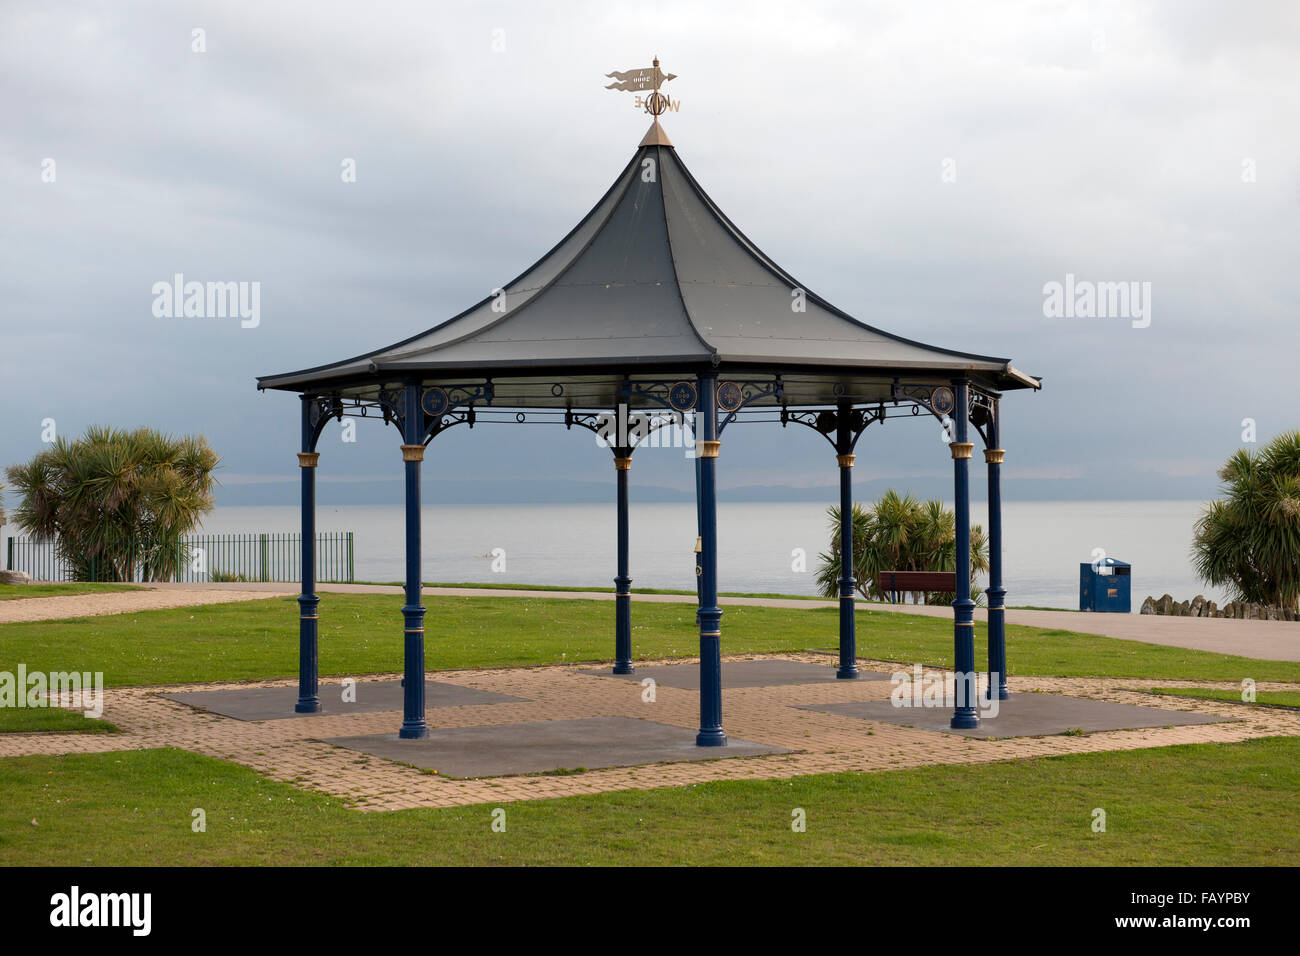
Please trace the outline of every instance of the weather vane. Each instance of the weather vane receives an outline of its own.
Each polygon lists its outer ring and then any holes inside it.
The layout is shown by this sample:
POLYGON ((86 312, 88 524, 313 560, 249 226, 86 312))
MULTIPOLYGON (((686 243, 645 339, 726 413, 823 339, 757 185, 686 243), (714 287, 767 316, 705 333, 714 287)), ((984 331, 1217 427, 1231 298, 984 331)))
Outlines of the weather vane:
POLYGON ((680 107, 680 100, 674 102, 660 92, 660 85, 675 78, 675 74, 665 73, 660 69, 659 59, 655 56, 652 68, 644 68, 606 74, 606 78, 615 78, 616 82, 606 85, 606 89, 640 92, 651 91, 647 96, 637 95, 634 106, 656 117, 671 109, 675 113, 680 107))

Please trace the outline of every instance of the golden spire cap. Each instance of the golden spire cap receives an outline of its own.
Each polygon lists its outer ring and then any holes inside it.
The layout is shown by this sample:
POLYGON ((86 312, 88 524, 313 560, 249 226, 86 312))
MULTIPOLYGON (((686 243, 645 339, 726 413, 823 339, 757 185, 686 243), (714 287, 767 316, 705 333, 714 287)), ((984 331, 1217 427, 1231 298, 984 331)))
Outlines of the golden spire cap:
POLYGON ((673 147, 673 145, 659 121, 658 117, 655 117, 652 124, 639 144, 639 147, 654 146, 660 146, 673 147))

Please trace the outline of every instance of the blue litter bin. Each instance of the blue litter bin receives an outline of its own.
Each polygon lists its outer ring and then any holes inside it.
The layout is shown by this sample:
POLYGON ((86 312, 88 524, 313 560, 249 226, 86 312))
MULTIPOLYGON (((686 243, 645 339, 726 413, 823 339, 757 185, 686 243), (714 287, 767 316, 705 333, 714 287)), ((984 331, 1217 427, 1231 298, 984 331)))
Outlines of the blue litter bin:
POLYGON ((1123 613, 1131 613, 1131 565, 1109 557, 1097 562, 1080 564, 1080 593, 1079 610, 1084 611, 1123 613))

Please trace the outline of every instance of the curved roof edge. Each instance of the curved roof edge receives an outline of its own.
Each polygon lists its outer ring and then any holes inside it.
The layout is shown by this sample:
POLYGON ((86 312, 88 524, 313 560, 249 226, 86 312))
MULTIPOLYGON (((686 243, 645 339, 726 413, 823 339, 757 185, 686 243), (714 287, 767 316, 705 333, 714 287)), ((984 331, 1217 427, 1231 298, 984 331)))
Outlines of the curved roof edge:
POLYGON ((1041 379, 1016 370, 1008 359, 931 345, 874 327, 829 303, 798 281, 758 248, 706 193, 681 160, 656 118, 634 155, 600 199, 559 242, 501 289, 528 293, 523 302, 496 316, 492 294, 452 317, 396 343, 338 361, 290 372, 258 377, 258 389, 312 391, 357 386, 382 375, 410 374, 443 375, 535 367, 540 374, 553 375, 559 370, 612 372, 657 364, 764 366, 814 375, 854 367, 864 376, 902 367, 917 375, 974 377, 1000 390, 1041 389, 1041 379), (774 318, 765 300, 745 299, 737 285, 767 296, 784 286, 799 291, 820 311, 802 323, 774 318), (676 349, 655 355, 648 326, 662 317, 673 292, 685 320, 676 349), (636 247, 671 269, 654 274, 636 271, 636 247), (670 284, 655 300, 631 298, 635 290, 670 284), (690 298, 708 310, 708 320, 692 314, 690 298), (691 347, 686 325, 701 347, 699 354, 682 353, 691 347), (670 208, 665 180, 671 180, 674 200, 670 208), (677 250, 673 231, 681 230, 682 249, 677 250), (650 163, 656 163, 657 176, 645 177, 650 163), (463 320, 466 326, 459 335, 451 327, 463 320), (801 349, 782 352, 782 342, 801 349), (682 266, 690 296, 683 290, 682 266), (725 246, 729 260, 715 251, 725 246))

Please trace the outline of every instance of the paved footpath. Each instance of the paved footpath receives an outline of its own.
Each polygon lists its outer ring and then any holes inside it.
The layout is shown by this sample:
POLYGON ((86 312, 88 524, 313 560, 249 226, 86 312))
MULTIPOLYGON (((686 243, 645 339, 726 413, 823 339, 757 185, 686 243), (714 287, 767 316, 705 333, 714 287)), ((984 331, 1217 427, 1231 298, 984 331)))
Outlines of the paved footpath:
POLYGON ((54 620, 128 613, 151 610, 272 598, 279 595, 281 591, 249 590, 251 584, 219 589, 207 585, 152 586, 125 591, 101 592, 0 601, 0 624, 18 622, 54 620))

